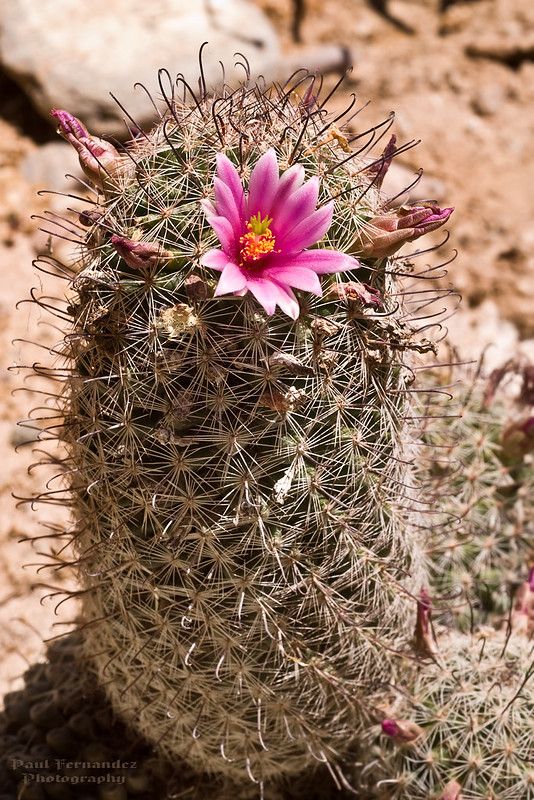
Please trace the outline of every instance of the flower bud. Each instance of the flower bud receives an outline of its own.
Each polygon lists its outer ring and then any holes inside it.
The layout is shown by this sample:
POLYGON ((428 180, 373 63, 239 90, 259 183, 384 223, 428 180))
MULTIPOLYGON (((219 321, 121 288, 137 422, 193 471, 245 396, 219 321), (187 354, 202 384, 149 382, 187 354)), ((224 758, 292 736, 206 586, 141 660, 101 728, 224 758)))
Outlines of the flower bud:
POLYGON ((427 590, 423 588, 420 593, 420 597, 417 603, 417 613, 414 640, 414 648, 416 653, 420 656, 434 658, 435 653, 435 649, 432 637, 431 624, 431 600, 427 590))
POLYGON ((462 787, 457 781, 453 780, 446 785, 442 794, 441 795, 439 800, 462 800, 462 787))
POLYGON ((102 186, 107 182, 115 178, 124 170, 125 161, 111 142, 92 136, 81 122, 67 111, 53 108, 51 115, 58 123, 57 132, 76 149, 81 167, 89 179, 98 186, 102 186))
POLYGON ((396 137, 393 133, 380 158, 378 159, 368 167, 367 172, 374 177, 374 185, 378 188, 380 188, 392 162, 394 156, 396 152, 396 137))
POLYGON ((145 271, 158 265, 161 260, 168 259, 173 255, 168 251, 164 250, 158 243, 135 241, 123 236, 115 234, 111 238, 111 243, 117 252, 128 265, 132 269, 138 271, 145 271))
POLYGON ((515 594, 512 618, 512 626, 516 632, 524 633, 529 637, 534 634, 534 567, 531 567, 526 581, 522 583, 515 594))
POLYGON ((419 738, 423 733, 423 729, 415 723, 408 720, 396 720, 387 718, 382 721, 381 725, 383 733, 399 742, 412 742, 419 738))
POLYGON ((357 254, 365 257, 376 258, 383 258, 391 255, 406 243, 414 240, 440 227, 448 220, 454 209, 450 208, 441 209, 432 203, 415 206, 406 205, 372 218, 361 232, 359 238, 357 254))

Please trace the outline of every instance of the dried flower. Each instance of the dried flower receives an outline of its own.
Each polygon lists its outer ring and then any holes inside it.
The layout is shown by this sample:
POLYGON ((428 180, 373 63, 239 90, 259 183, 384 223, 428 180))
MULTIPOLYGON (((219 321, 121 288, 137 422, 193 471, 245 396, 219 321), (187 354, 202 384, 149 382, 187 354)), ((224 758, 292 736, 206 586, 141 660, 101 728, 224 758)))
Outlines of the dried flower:
POLYGON ((251 173, 248 194, 244 192, 238 171, 224 154, 217 155, 217 175, 214 180, 215 204, 205 200, 203 205, 208 221, 219 238, 221 248, 208 251, 200 260, 203 265, 222 272, 214 296, 230 293, 243 295, 250 291, 270 316, 277 306, 295 320, 299 314, 299 304, 292 289, 296 288, 321 296, 322 291, 318 275, 356 269, 359 265, 356 259, 338 251, 322 249, 306 249, 321 240, 332 223, 333 207, 332 201, 317 210, 319 179, 315 176, 304 183, 304 168, 300 165, 293 165, 281 175, 274 150, 270 148, 258 161, 251 173))
POLYGON ((396 720, 387 718, 382 721, 381 725, 383 733, 392 738, 400 742, 412 742, 419 738, 423 732, 422 728, 416 724, 408 720, 396 720))
POLYGON ((462 788, 460 784, 456 781, 452 779, 445 787, 440 797, 440 800, 462 800, 462 788))
POLYGON ((163 250, 159 244, 154 242, 147 242, 135 241, 126 237, 115 234, 111 236, 111 243, 115 249, 132 270, 141 270, 156 266, 161 260, 170 258, 173 255, 168 251, 163 250))

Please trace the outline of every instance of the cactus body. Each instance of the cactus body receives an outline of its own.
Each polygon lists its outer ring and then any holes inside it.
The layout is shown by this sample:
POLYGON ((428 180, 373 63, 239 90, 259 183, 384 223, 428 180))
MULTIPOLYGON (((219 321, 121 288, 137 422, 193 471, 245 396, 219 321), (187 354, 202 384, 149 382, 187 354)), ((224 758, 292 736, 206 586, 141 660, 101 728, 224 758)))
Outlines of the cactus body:
POLYGON ((450 795, 468 800, 532 800, 534 796, 534 767, 532 763, 532 743, 534 739, 534 698, 528 680, 532 671, 533 643, 520 633, 509 638, 491 629, 485 629, 473 637, 454 632, 448 634, 441 644, 437 663, 419 673, 410 692, 410 703, 404 709, 418 735, 410 741, 390 740, 383 734, 375 740, 373 761, 371 744, 367 742, 367 763, 361 774, 371 796, 391 800, 437 800, 450 795))
MULTIPOLYGON (((75 137, 85 168, 93 171, 96 203, 80 219, 91 226, 83 245, 82 270, 73 281, 72 328, 64 346, 72 371, 66 387, 64 439, 69 447, 68 473, 77 525, 74 541, 83 589, 83 625, 86 650, 115 709, 170 758, 182 757, 198 769, 261 782, 270 777, 300 771, 310 762, 335 766, 368 717, 370 692, 391 677, 412 633, 415 595, 423 579, 408 431, 410 370, 402 363, 406 352, 430 348, 408 325, 416 306, 404 303, 393 261, 370 254, 357 271, 322 278, 322 298, 299 292, 300 314, 295 321, 278 312, 268 316, 251 296, 214 297, 215 276, 200 260, 217 242, 200 204, 213 196, 215 155, 223 151, 237 168, 245 184, 261 153, 273 147, 283 169, 295 162, 321 179, 320 203, 335 200, 334 220, 321 246, 358 255, 383 207, 378 188, 392 152, 377 161, 353 151, 337 128, 325 124, 324 112, 308 92, 301 102, 289 91, 246 87, 231 95, 190 104, 171 101, 169 113, 150 134, 138 135, 114 164, 97 162, 102 144, 55 112, 68 137, 75 137)), ((410 215, 400 240, 413 239, 445 217, 431 207, 410 215)))
POLYGON ((508 613, 514 589, 527 576, 529 565, 534 564, 534 508, 533 503, 534 473, 532 455, 528 442, 512 447, 511 438, 516 427, 521 436, 521 421, 525 414, 524 403, 516 404, 500 389, 491 392, 491 398, 487 397, 493 379, 486 380, 464 368, 458 371, 454 402, 450 402, 447 393, 433 395, 432 404, 432 423, 426 436, 426 449, 422 450, 421 468, 430 472, 434 500, 435 522, 426 544, 434 595, 448 598, 458 624, 466 629, 474 620, 488 622, 493 616, 508 613))

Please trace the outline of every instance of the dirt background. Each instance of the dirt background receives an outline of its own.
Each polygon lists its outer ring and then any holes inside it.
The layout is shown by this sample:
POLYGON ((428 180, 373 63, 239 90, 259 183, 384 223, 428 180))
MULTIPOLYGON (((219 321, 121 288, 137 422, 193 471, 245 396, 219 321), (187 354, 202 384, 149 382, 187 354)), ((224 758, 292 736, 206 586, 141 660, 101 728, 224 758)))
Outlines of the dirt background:
MULTIPOLYGON (((397 112, 395 131, 400 142, 421 138, 421 144, 404 156, 393 177, 401 189, 420 166, 425 166, 425 189, 443 205, 455 205, 450 241, 460 252, 451 269, 451 280, 464 296, 464 310, 451 324, 454 340, 466 355, 475 355, 483 344, 493 343, 494 361, 503 360, 523 338, 527 350, 534 335, 534 192, 528 191, 534 183, 534 7, 530 0, 473 0, 453 3, 439 0, 368 0, 309 0, 301 29, 302 43, 336 42, 348 46, 354 58, 354 71, 330 107, 341 110, 355 91, 360 101, 373 103, 351 123, 354 129, 376 123, 392 110, 397 112)), ((0 271, 2 278, 0 297, 0 582, 0 693, 14 686, 26 665, 42 652, 42 640, 60 633, 76 613, 71 600, 54 611, 62 596, 44 584, 57 583, 60 590, 70 580, 64 569, 53 576, 37 572, 49 540, 39 540, 33 546, 23 538, 51 533, 41 523, 68 526, 68 513, 60 505, 48 504, 38 512, 14 499, 45 490, 48 469, 38 468, 28 476, 28 467, 40 457, 33 452, 35 433, 16 424, 46 400, 14 365, 48 360, 40 346, 52 346, 58 339, 58 331, 44 324, 45 314, 25 303, 16 307, 39 282, 31 262, 46 246, 46 235, 37 231, 42 222, 30 216, 62 207, 61 199, 36 196, 38 188, 72 189, 62 175, 77 165, 63 145, 57 145, 53 129, 35 113, 18 88, 0 73, 0 271), (34 347, 17 340, 37 341, 34 347)), ((288 48, 292 47, 289 0, 257 0, 273 21, 288 48)), ((51 278, 46 285, 50 294, 65 295, 65 284, 51 278)), ((45 391, 55 390, 53 383, 40 382, 45 391)), ((61 488, 52 482, 51 491, 61 488)))

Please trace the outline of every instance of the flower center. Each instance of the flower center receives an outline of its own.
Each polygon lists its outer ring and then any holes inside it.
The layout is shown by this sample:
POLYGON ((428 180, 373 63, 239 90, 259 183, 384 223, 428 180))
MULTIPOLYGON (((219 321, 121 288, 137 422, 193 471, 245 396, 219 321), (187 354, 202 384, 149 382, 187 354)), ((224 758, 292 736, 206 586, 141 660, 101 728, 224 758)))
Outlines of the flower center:
POLYGON ((246 262, 255 262, 274 250, 275 244, 275 238, 270 228, 273 219, 266 216, 262 219, 259 211, 256 215, 251 217, 247 225, 248 232, 241 236, 239 242, 241 246, 240 255, 241 263, 246 262))

